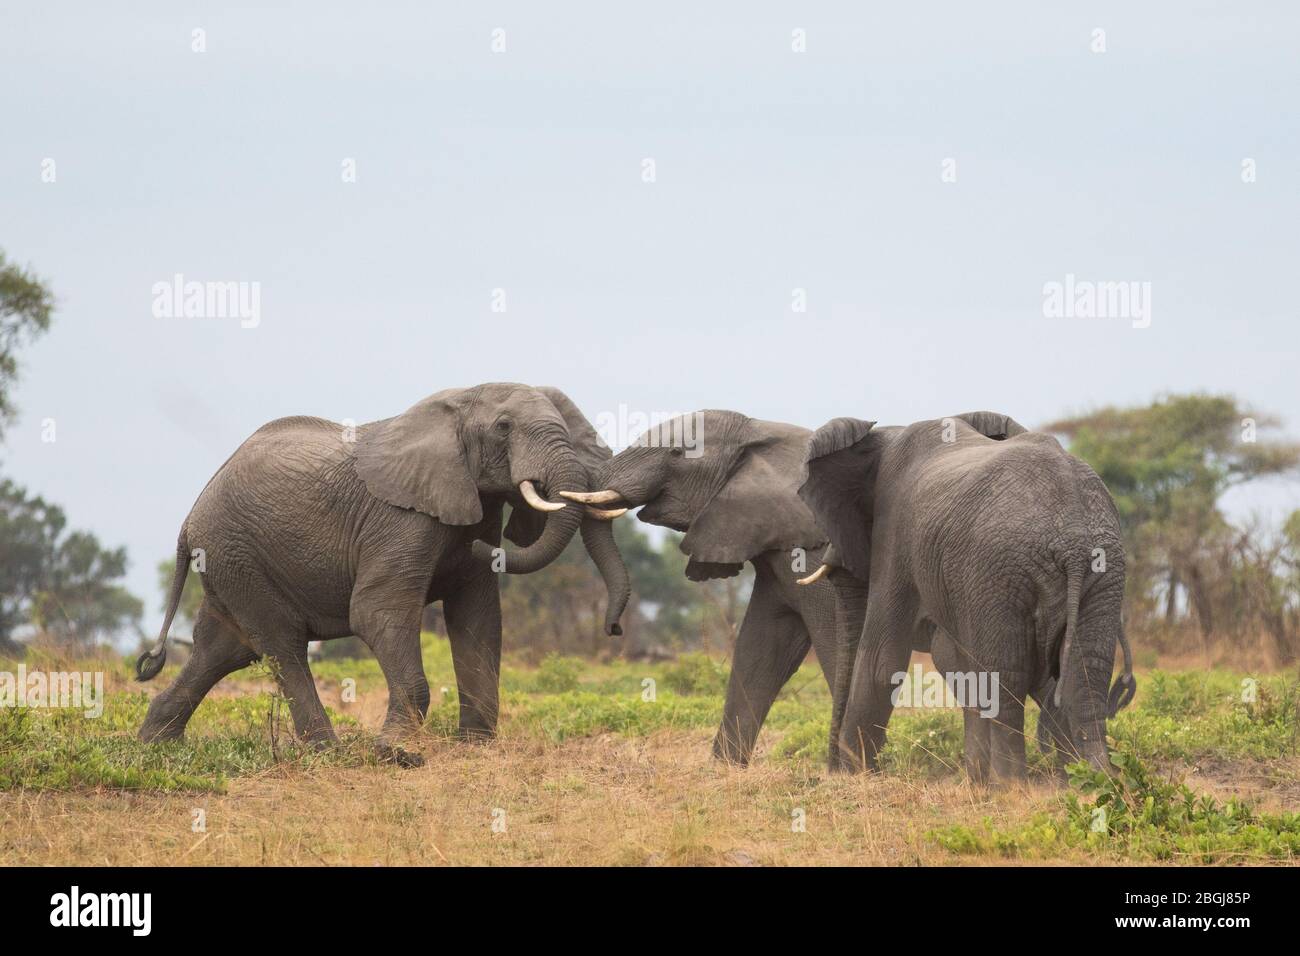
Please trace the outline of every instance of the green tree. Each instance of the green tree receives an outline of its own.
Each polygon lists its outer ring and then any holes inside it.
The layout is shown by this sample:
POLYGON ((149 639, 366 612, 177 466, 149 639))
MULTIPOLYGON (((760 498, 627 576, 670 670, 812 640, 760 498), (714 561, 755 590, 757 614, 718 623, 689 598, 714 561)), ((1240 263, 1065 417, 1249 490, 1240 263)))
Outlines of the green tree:
POLYGON ((0 437, 16 414, 10 395, 17 378, 18 366, 14 353, 17 347, 30 341, 48 330, 54 302, 52 294, 44 284, 29 272, 7 262, 4 253, 0 249, 0 437))
POLYGON ((30 622, 31 600, 41 588, 47 576, 56 541, 66 522, 62 510, 38 497, 28 497, 25 490, 6 479, 0 479, 0 653, 10 656, 20 655, 21 649, 12 638, 15 628, 30 622))
POLYGON ((76 531, 65 534, 66 518, 62 510, 38 497, 29 497, 26 490, 5 479, 0 484, 0 651, 11 656, 22 652, 12 635, 16 628, 29 622, 63 642, 85 649, 102 637, 116 633, 129 625, 137 625, 143 607, 140 601, 115 582, 126 573, 126 549, 104 550, 93 534, 76 531))
POLYGON ((1185 594, 1205 639, 1217 630, 1216 609, 1222 602, 1225 577, 1220 573, 1225 554, 1233 549, 1236 534, 1218 505, 1229 488, 1266 476, 1293 472, 1300 464, 1300 445, 1260 434, 1278 428, 1277 418, 1252 411, 1230 395, 1170 395, 1141 408, 1109 408, 1047 424, 1041 430, 1068 435, 1070 451, 1088 462, 1103 479, 1114 498, 1126 531, 1131 609, 1139 616, 1153 616, 1162 597, 1164 618, 1171 622, 1177 614, 1179 594, 1185 594))
POLYGON ((657 547, 633 522, 620 521, 616 526, 616 538, 629 570, 638 612, 645 620, 639 642, 643 646, 657 644, 672 648, 732 649, 754 576, 748 566, 737 576, 698 583, 684 577, 688 558, 680 549, 683 534, 670 531, 664 533, 657 547))

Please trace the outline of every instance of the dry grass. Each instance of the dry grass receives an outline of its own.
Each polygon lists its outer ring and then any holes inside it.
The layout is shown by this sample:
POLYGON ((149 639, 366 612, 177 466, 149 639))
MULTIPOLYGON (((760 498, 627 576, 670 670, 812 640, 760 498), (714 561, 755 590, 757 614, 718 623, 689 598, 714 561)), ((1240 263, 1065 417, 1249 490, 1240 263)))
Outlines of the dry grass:
MULTIPOLYGON (((966 826, 979 831, 1012 830, 1060 811, 1065 787, 1047 777, 1001 792, 971 786, 944 756, 936 766, 865 777, 827 776, 818 759, 781 750, 801 733, 813 739, 826 707, 824 682, 814 668, 797 677, 763 733, 753 766, 743 771, 721 765, 710 757, 713 715, 686 728, 546 734, 524 719, 525 712, 556 697, 529 685, 545 670, 509 669, 501 738, 486 745, 448 740, 435 722, 412 743, 427 759, 424 767, 409 770, 363 761, 292 761, 229 777, 223 793, 98 789, 0 789, 0 863, 7 865, 407 865, 945 865, 1032 862, 1086 865, 1123 862, 1123 856, 1098 848, 1052 845, 1046 855, 956 854, 932 838, 936 827, 966 826), (204 830, 194 829, 196 810, 204 812, 204 830)), ((1300 810, 1300 758, 1281 752, 1265 759, 1225 752, 1224 759, 1170 760, 1192 785, 1220 797, 1245 796, 1261 811, 1300 810)), ((360 748, 382 721, 387 702, 379 676, 360 669, 358 703, 342 703, 337 674, 357 666, 346 664, 317 681, 326 706, 360 724, 349 732, 360 748)), ((640 665, 588 665, 579 688, 614 698, 639 692, 640 665)), ((224 682, 212 694, 219 701, 245 703, 271 687, 265 679, 251 675, 224 682)), ((445 649, 435 642, 425 649, 436 704, 451 675, 445 649)), ((1177 688, 1145 683, 1153 708, 1181 706, 1177 688)), ((108 674, 109 695, 137 691, 119 663, 108 674)), ((220 739, 234 724, 216 719, 190 735, 220 739)), ((918 727, 917 748, 924 748, 927 723, 901 721, 897 738, 918 727)), ((115 730, 94 732, 129 739, 133 725, 128 720, 115 730)), ((175 667, 147 687, 153 694, 171 682, 175 667)), ((707 706, 717 694, 683 698, 707 706)), ((1232 689, 1236 677, 1224 676, 1214 685, 1232 689)), ((1163 727, 1144 715, 1153 736, 1163 727)))
POLYGON ((823 778, 763 759, 745 771, 722 767, 710 758, 708 733, 668 731, 641 740, 609 735, 554 744, 467 744, 430 740, 422 749, 428 761, 421 769, 327 767, 309 772, 275 770, 232 781, 225 795, 35 792, 19 790, 0 794, 0 855, 6 864, 170 865, 467 864, 630 865, 655 864, 948 864, 955 859, 924 836, 938 823, 1014 820, 1053 803, 1057 788, 1044 784, 993 794, 975 789, 958 778, 918 785, 896 777, 823 778), (194 811, 206 813, 206 832, 192 832, 194 811), (804 810, 806 832, 795 832, 791 824, 796 810, 804 810), (493 832, 500 811, 504 811, 505 832, 493 832))

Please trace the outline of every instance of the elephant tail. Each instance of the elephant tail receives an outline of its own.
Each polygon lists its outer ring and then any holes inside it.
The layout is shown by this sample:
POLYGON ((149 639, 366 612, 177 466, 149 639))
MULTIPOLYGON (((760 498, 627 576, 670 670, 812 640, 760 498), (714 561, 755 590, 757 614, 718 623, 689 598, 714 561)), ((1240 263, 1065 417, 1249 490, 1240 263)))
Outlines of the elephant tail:
POLYGON ((1133 699, 1136 689, 1136 680, 1133 673, 1133 662, 1131 649, 1122 625, 1118 638, 1123 652, 1124 664, 1124 671, 1111 687, 1108 697, 1108 717, 1112 718, 1133 699))
POLYGON ((179 605, 189 569, 190 553, 187 537, 187 523, 182 525, 176 549, 176 565, 164 619, 159 638, 155 645, 139 657, 136 663, 136 680, 143 682, 152 679, 165 665, 168 633, 179 605))
POLYGON ((1081 598, 1083 571, 1078 562, 1066 562, 1067 587, 1065 636, 1061 647, 1058 674, 1054 697, 1054 706, 1061 707, 1062 697, 1062 689, 1066 681, 1068 661, 1076 630, 1079 606, 1081 598))

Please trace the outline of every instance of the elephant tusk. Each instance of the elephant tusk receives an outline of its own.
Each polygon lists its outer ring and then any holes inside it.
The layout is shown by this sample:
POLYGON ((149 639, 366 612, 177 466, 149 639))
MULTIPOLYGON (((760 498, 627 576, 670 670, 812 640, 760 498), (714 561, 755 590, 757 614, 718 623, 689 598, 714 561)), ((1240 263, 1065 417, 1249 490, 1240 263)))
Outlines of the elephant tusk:
POLYGON ((563 491, 559 492, 560 496, 579 503, 596 505, 612 503, 618 501, 622 498, 621 494, 612 490, 604 490, 596 492, 575 492, 563 491))
POLYGON ((542 498, 535 489, 532 482, 527 479, 519 483, 519 489, 526 502, 535 509, 544 512, 553 512, 562 510, 568 506, 564 503, 550 502, 542 498))
POLYGON ((797 580, 797 584, 802 585, 810 585, 815 583, 822 579, 831 569, 829 565, 821 564, 817 570, 810 575, 797 580))
POLYGON ((586 511, 588 515, 599 520, 606 521, 614 520, 626 513, 629 509, 625 507, 610 509, 602 509, 591 506, 587 506, 586 511))

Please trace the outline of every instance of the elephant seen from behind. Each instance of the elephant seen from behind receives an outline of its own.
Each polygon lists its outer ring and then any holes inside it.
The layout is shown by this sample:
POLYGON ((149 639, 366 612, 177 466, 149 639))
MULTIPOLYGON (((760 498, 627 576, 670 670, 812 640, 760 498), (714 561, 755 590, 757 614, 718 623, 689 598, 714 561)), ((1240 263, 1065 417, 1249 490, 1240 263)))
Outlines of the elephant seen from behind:
POLYGON ((1031 694, 1041 705, 1040 742, 1101 768, 1109 768, 1105 720, 1131 699, 1135 688, 1130 653, 1123 631, 1124 553, 1118 514, 1100 477, 1050 436, 1026 431, 1007 417, 982 412, 887 429, 853 418, 838 418, 819 428, 810 442, 800 495, 832 542, 826 576, 842 601, 867 601, 863 625, 840 630, 833 697, 831 763, 834 768, 874 769, 878 762, 897 684, 913 649, 930 649, 937 668, 949 678, 975 676, 993 690, 993 700, 964 700, 966 768, 973 779, 1017 780, 1025 775, 1024 703, 1031 694), (1110 683, 1117 644, 1124 649, 1124 671, 1113 687, 1110 683))

